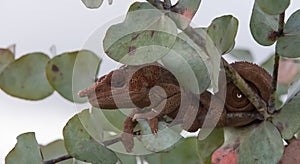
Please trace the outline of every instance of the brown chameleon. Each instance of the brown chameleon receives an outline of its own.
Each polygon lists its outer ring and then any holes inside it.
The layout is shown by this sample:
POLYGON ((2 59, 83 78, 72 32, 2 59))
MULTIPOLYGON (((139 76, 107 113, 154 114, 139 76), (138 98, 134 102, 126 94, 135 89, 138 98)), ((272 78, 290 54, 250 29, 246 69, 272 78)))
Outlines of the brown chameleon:
MULTIPOLYGON (((83 90, 78 93, 80 97, 88 97, 89 101, 92 106, 104 109, 134 108, 133 112, 128 116, 124 123, 124 128, 121 140, 127 152, 131 152, 133 147, 133 132, 134 128, 137 124, 137 119, 147 119, 153 134, 156 134, 158 130, 158 122, 162 117, 167 116, 173 119, 177 119, 182 120, 182 125, 185 130, 192 132, 202 128, 209 127, 242 126, 250 123, 255 120, 258 113, 255 108, 234 84, 227 77, 226 88, 226 99, 219 96, 225 93, 223 90, 215 94, 205 91, 201 95, 196 95, 181 88, 175 76, 161 65, 157 63, 136 66, 122 66, 118 69, 113 71, 97 80, 93 86, 83 90), (204 123, 205 120, 209 122, 204 123)), ((237 62, 231 64, 236 70, 246 81, 252 89, 256 92, 267 102, 271 94, 271 76, 265 70, 254 64, 243 62, 237 62)))

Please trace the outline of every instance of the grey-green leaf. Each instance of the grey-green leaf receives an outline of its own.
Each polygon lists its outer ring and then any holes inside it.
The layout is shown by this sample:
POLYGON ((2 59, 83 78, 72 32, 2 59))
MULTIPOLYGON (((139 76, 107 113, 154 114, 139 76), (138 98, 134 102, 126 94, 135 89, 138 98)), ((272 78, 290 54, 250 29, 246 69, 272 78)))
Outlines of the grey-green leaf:
POLYGON ((173 48, 168 54, 161 59, 163 63, 169 71, 173 73, 181 85, 193 92, 197 94, 201 93, 209 87, 210 83, 210 76, 206 65, 202 58, 207 57, 204 51, 196 48, 191 44, 187 38, 184 33, 178 34, 178 36, 173 48))
POLYGON ((198 152, 199 156, 200 156, 203 163, 211 163, 211 156, 213 152, 223 144, 224 140, 224 130, 222 129, 216 128, 209 134, 211 135, 207 136, 204 140, 201 140, 197 142, 198 152))
POLYGON ((269 46, 273 44, 276 40, 277 39, 275 33, 278 29, 278 25, 279 15, 270 15, 263 12, 257 4, 258 3, 255 3, 253 8, 251 17, 250 22, 250 27, 251 33, 256 42, 264 46, 269 46))
POLYGON ((88 162, 93 163, 101 163, 106 164, 117 163, 118 159, 114 152, 111 151, 101 144, 95 136, 96 135, 93 130, 94 129, 88 126, 93 122, 92 117, 88 110, 85 110, 80 113, 72 117, 64 128, 63 133, 64 138, 65 142, 65 146, 69 154, 73 157, 79 160, 88 162))
POLYGON ((179 29, 184 30, 190 23, 192 19, 196 13, 199 8, 201 1, 202 0, 180 0, 176 5, 176 11, 170 13, 170 16, 174 21, 179 29))
POLYGON ((116 61, 120 62, 124 64, 133 65, 138 65, 147 63, 151 63, 159 59, 168 53, 170 48, 172 47, 175 42, 177 33, 177 29, 175 23, 166 15, 158 10, 155 9, 149 10, 140 10, 129 12, 128 13, 125 20, 121 24, 112 25, 108 30, 104 39, 104 44, 103 42, 104 49, 107 55, 116 61))
POLYGON ((238 163, 263 163, 267 164, 272 163, 278 163, 283 153, 283 149, 284 147, 281 136, 279 132, 275 126, 271 123, 267 121, 266 121, 264 122, 263 122, 248 135, 250 136, 245 137, 242 143, 241 142, 238 158, 238 163))
POLYGON ((288 7, 290 3, 290 0, 256 0, 256 2, 264 12, 269 14, 272 15, 277 15, 283 13, 288 7))
POLYGON ((235 42, 235 38, 237 33, 238 27, 238 20, 234 17, 230 15, 224 15, 226 16, 219 17, 213 20, 209 27, 208 27, 207 31, 212 40, 215 44, 215 45, 219 50, 222 53, 220 54, 224 54, 230 50, 233 46, 235 42))
POLYGON ((176 132, 169 128, 165 122, 159 122, 158 125, 159 130, 157 134, 155 135, 153 135, 147 121, 143 120, 138 120, 139 123, 141 127, 142 133, 142 141, 146 149, 153 152, 157 152, 162 151, 172 146, 182 138, 178 132, 176 132))
POLYGON ((152 154, 150 155, 144 156, 144 159, 150 164, 163 164, 167 163, 178 164, 186 163, 190 164, 195 163, 199 163, 199 158, 197 152, 197 143, 198 141, 196 137, 192 137, 188 138, 184 138, 174 145, 174 148, 170 150, 166 153, 166 152, 152 154))
POLYGON ((284 57, 295 58, 300 57, 300 41, 299 43, 300 37, 300 10, 298 10, 292 14, 286 23, 285 27, 284 28, 284 36, 279 38, 277 43, 276 45, 276 49, 279 55, 283 56, 284 57))
POLYGON ((35 134, 31 132, 27 133, 25 133, 18 136, 17 139, 17 143, 15 147, 9 153, 6 157, 5 159, 5 163, 8 164, 15 164, 19 163, 28 164, 41 164, 43 160, 42 161, 42 156, 40 152, 40 148, 35 138, 35 134))
POLYGON ((149 3, 147 2, 133 2, 135 3, 131 4, 130 9, 129 7, 128 12, 131 12, 139 10, 154 9, 156 8, 149 3))
POLYGON ((82 51, 77 51, 65 53, 56 56, 49 61, 46 67, 46 72, 48 81, 57 92, 65 98, 70 101, 78 102, 79 103, 86 102, 87 98, 81 98, 77 95, 78 91, 91 86, 94 82, 94 77, 97 75, 100 62, 100 60, 98 56, 92 52, 87 50, 80 50, 82 51))
POLYGON ((300 128, 300 124, 299 120, 300 116, 300 112, 299 108, 300 104, 300 94, 299 96, 300 90, 300 81, 296 81, 288 90, 288 96, 287 100, 283 106, 282 107, 279 114, 275 116, 272 120, 273 124, 278 128, 281 134, 284 139, 291 139, 300 128))
POLYGON ((0 48, 0 75, 1 73, 5 68, 6 67, 11 63, 14 61, 14 54, 8 49, 4 49, 0 48))
POLYGON ((224 56, 225 57, 232 60, 237 61, 246 61, 253 62, 253 58, 251 52, 249 50, 245 49, 233 49, 233 50, 224 56))
POLYGON ((4 71, 0 75, 0 88, 8 94, 19 98, 31 100, 39 100, 49 96, 53 93, 53 89, 47 80, 45 72, 45 66, 49 60, 48 56, 42 53, 31 53, 23 56, 7 66, 4 71))
MULTIPOLYGON (((67 155, 67 152, 64 146, 64 141, 62 140, 56 140, 44 146, 41 146, 41 151, 43 156, 43 160, 45 161, 53 159, 60 157, 64 155, 67 155)), ((61 162, 58 164, 73 164, 73 159, 69 159, 61 162)))
POLYGON ((81 0, 87 8, 93 9, 98 8, 102 5, 103 1, 104 0, 81 0))

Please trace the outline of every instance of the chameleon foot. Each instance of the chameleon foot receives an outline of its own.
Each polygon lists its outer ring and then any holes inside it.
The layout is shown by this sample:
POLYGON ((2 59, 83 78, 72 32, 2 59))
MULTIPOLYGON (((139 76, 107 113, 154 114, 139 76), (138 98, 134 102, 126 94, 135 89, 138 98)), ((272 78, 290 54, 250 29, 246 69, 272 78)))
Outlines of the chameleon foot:
POLYGON ((153 109, 152 111, 145 113, 139 113, 134 115, 132 119, 134 121, 138 119, 145 119, 147 120, 151 130, 154 135, 156 135, 158 131, 158 120, 157 115, 160 114, 155 111, 153 109))
POLYGON ((121 141, 123 145, 127 152, 132 152, 133 147, 134 145, 133 134, 124 132, 125 133, 122 133, 121 137, 121 141))

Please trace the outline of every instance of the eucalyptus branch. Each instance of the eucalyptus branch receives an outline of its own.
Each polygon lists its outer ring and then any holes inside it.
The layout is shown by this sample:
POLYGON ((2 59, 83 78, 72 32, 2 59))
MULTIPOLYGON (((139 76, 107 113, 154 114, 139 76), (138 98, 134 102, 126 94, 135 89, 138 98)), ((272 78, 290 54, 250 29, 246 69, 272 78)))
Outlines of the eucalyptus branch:
POLYGON ((58 158, 46 161, 43 162, 43 164, 53 164, 66 160, 73 158, 72 156, 68 155, 63 155, 65 156, 58 157, 58 158))
MULTIPOLYGON (((278 72, 279 66, 280 56, 276 50, 275 55, 274 64, 273 68, 272 83, 272 92, 271 96, 269 100, 269 103, 268 112, 272 114, 275 110, 275 101, 277 88, 278 72)), ((285 13, 284 11, 281 15, 280 13, 278 24, 278 28, 277 37, 283 36, 284 35, 283 31, 284 27, 284 23, 285 13)))

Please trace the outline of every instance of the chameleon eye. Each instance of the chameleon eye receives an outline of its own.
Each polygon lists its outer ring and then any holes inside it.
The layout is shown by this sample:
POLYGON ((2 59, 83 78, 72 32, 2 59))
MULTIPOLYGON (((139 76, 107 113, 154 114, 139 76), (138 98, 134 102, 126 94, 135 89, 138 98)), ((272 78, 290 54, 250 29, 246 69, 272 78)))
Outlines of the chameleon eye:
POLYGON ((236 98, 240 99, 244 96, 240 93, 237 93, 236 96, 236 98))
POLYGON ((125 78, 124 74, 120 71, 115 71, 113 74, 112 78, 111 79, 111 86, 114 87, 123 87, 125 83, 125 78))

